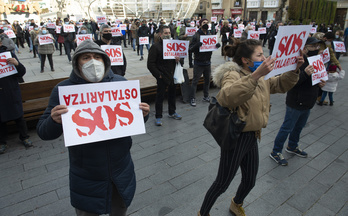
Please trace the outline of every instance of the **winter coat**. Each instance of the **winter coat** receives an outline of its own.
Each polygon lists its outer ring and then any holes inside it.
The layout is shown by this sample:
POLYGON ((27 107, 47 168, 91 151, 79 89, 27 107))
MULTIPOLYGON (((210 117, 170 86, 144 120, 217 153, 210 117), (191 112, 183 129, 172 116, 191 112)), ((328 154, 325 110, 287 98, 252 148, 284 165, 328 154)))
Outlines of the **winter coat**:
MULTIPOLYGON (((35 43, 38 44, 38 53, 41 54, 53 54, 55 50, 54 44, 55 40, 53 36, 50 34, 44 34, 51 37, 53 41, 53 43, 49 44, 40 45, 39 43, 39 39, 37 38, 35 39, 35 43)), ((38 36, 43 35, 41 31, 40 32, 38 36)))
POLYGON ((15 49, 15 44, 7 35, 3 33, 4 34, 0 34, 0 37, 2 41, 2 45, 6 47, 7 47, 7 51, 14 51, 15 49))
POLYGON ((157 28, 157 25, 154 23, 149 23, 148 26, 149 24, 150 34, 152 38, 156 32, 157 28), (153 28, 153 32, 151 35, 151 28, 153 28))
POLYGON ((210 33, 211 32, 207 31, 207 34, 205 34, 200 28, 195 34, 190 44, 190 49, 193 53, 194 51, 194 64, 197 65, 203 66, 207 66, 211 65, 211 60, 212 52, 199 52, 200 46, 200 36, 202 35, 210 35, 210 33))
POLYGON ((228 41, 228 39, 226 33, 229 33, 231 29, 227 26, 223 26, 221 29, 221 33, 220 34, 222 37, 221 41, 224 43, 227 43, 228 41))
POLYGON ((187 40, 191 42, 189 43, 191 43, 193 36, 189 36, 185 37, 186 31, 187 26, 184 25, 180 27, 180 31, 179 36, 178 35, 179 40, 187 40))
POLYGON ((237 112, 240 119, 246 122, 246 125, 242 132, 253 131, 259 131, 267 126, 270 110, 270 94, 279 93, 285 93, 295 85, 298 79, 298 73, 291 71, 285 73, 279 76, 273 77, 267 80, 262 77, 256 82, 251 76, 252 72, 244 69, 234 62, 228 62, 217 67, 212 74, 214 84, 221 89, 220 90, 216 97, 221 106, 231 109, 239 107, 237 112))
POLYGON ((35 42, 36 37, 39 35, 40 31, 38 30, 39 31, 32 30, 30 33, 31 40, 32 40, 34 45, 39 45, 38 41, 35 42))
MULTIPOLYGON (((0 78, 0 122, 5 122, 17 119, 23 116, 23 112, 21 92, 19 87, 18 78, 23 77, 26 72, 26 68, 17 60, 20 64, 17 66, 15 66, 18 72, 18 73, 6 77, 0 78)), ((0 48, 0 53, 6 52, 8 47, 2 46, 0 48)))
MULTIPOLYGON (((133 162, 130 153, 130 149, 132 145, 132 140, 130 136, 121 138, 68 147, 70 168, 69 172, 70 186, 70 196, 72 206, 81 210, 97 214, 107 214, 111 211, 112 185, 114 184, 122 198, 122 202, 128 207, 132 201, 135 191, 136 182, 133 162)), ((96 44, 90 40, 85 40, 77 48, 72 60, 73 68, 70 78, 58 84, 53 90, 50 97, 49 104, 37 125, 37 132, 41 139, 46 140, 52 140, 61 136, 63 132, 62 125, 55 122, 50 115, 53 108, 59 104, 58 91, 58 86, 78 85, 88 83, 81 76, 78 67, 77 59, 80 54, 88 52, 98 53, 103 56, 105 67, 105 75, 101 82, 115 82, 115 86, 120 81, 125 81, 126 79, 113 73, 110 69, 110 60, 106 53, 96 44)))
POLYGON ((138 37, 149 37, 150 35, 150 29, 145 25, 146 26, 142 25, 141 25, 138 30, 138 37))
POLYGON ((75 28, 75 32, 71 32, 65 33, 64 30, 64 26, 63 28, 64 24, 61 28, 61 33, 60 33, 64 38, 64 43, 71 42, 73 42, 76 38, 76 25, 75 28))
POLYGON ((328 80, 326 82, 325 86, 323 87, 322 88, 323 91, 331 92, 335 92, 337 88, 338 82, 340 80, 344 79, 345 73, 344 69, 343 71, 342 69, 341 71, 333 73, 328 73, 328 80))

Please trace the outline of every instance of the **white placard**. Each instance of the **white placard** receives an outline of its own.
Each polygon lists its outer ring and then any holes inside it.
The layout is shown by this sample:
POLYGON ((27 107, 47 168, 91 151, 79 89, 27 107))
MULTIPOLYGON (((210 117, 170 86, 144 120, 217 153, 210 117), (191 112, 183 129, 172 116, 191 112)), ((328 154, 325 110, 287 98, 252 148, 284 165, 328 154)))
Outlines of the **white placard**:
POLYGON ((87 40, 93 40, 92 38, 92 34, 77 34, 76 37, 76 43, 78 47, 82 41, 87 40))
POLYGON ((239 16, 235 19, 235 23, 236 21, 237 23, 240 21, 240 17, 239 16))
POLYGON ((29 26, 28 28, 29 32, 33 30, 34 30, 34 26, 29 26))
POLYGON ((196 27, 186 27, 185 32, 186 35, 189 36, 193 36, 197 31, 196 27))
POLYGON ((122 33, 121 28, 119 27, 112 27, 111 29, 112 33, 112 37, 123 36, 122 33))
POLYGON ((345 54, 346 50, 346 49, 343 41, 333 41, 334 47, 334 51, 337 52, 344 52, 345 54))
POLYGON ((66 147, 113 139, 145 133, 145 126, 142 112, 139 108, 140 100, 140 93, 139 80, 126 81, 98 83, 64 86, 58 86, 60 104, 68 107, 68 112, 62 115, 62 121, 65 145, 66 147))
POLYGON ((245 27, 244 24, 238 24, 238 29, 240 29, 244 30, 245 27))
POLYGON ((50 35, 49 34, 47 35, 38 35, 39 44, 42 45, 48 44, 52 44, 53 42, 53 41, 50 35))
POLYGON ((311 34, 313 34, 317 32, 317 28, 316 27, 312 27, 310 31, 311 34))
POLYGON ((217 17, 211 17, 211 22, 217 23, 217 17))
POLYGON ((229 34, 231 33, 227 32, 226 33, 227 41, 229 38, 229 34))
POLYGON ((120 19, 116 19, 115 22, 116 25, 120 24, 121 22, 122 24, 122 20, 120 19))
POLYGON ((318 84, 320 81, 321 80, 328 80, 328 74, 327 74, 325 66, 322 59, 320 55, 315 55, 317 56, 308 57, 308 61, 310 65, 312 65, 314 69, 314 73, 311 75, 312 81, 312 85, 318 84))
POLYGON ((234 29, 234 33, 233 33, 235 38, 241 38, 243 30, 241 29, 234 29))
POLYGON ((193 21, 191 21, 190 24, 191 27, 195 27, 195 22, 193 21))
POLYGON ((63 25, 63 29, 65 33, 68 33, 75 32, 75 26, 71 24, 67 25, 63 25))
POLYGON ((230 22, 228 25, 229 28, 232 28, 232 24, 230 22))
POLYGON ((266 28, 270 28, 272 24, 273 23, 267 22, 266 24, 266 28))
POLYGON ((329 48, 326 48, 321 55, 322 59, 323 59, 323 63, 325 64, 329 62, 330 61, 330 57, 329 48))
POLYGON ((47 23, 47 28, 51 29, 55 29, 56 28, 56 24, 51 22, 52 23, 47 23))
POLYGON ((217 35, 201 35, 200 38, 200 42, 204 44, 200 47, 200 48, 199 52, 208 52, 213 51, 219 49, 216 46, 216 45, 218 41, 217 35))
POLYGON ((149 44, 149 37, 139 37, 139 45, 144 45, 149 44))
POLYGON ((259 40, 259 33, 260 32, 256 31, 249 30, 248 33, 247 39, 252 39, 259 40))
POLYGON ((56 33, 59 34, 61 33, 61 30, 62 26, 56 26, 56 33))
POLYGON ((295 70, 297 66, 297 58, 300 54, 300 50, 303 50, 310 31, 311 27, 310 25, 299 25, 297 26, 280 26, 278 32, 272 54, 272 58, 276 58, 274 65, 274 69, 270 73, 265 76, 265 80, 269 79, 269 78, 288 71, 295 70))
POLYGON ((14 30, 7 30, 3 32, 10 38, 16 38, 16 36, 14 32, 12 31, 14 30))
POLYGON ((266 33, 266 28, 264 27, 260 28, 258 28, 259 34, 266 34, 267 32, 266 33))
POLYGON ((255 26, 255 22, 250 22, 250 25, 255 26))
POLYGON ((96 17, 97 19, 97 23, 100 24, 104 24, 105 23, 106 25, 107 21, 106 16, 98 16, 96 17))
POLYGON ((127 30, 127 24, 120 24, 119 26, 121 29, 122 30, 127 30))
POLYGON ((10 52, 2 52, 4 53, 0 53, 0 78, 6 77, 14 74, 18 73, 18 72, 15 66, 11 64, 8 64, 7 61, 8 58, 12 58, 10 52))
POLYGON ((111 61, 111 65, 113 66, 120 65, 124 65, 123 57, 123 53, 122 46, 118 45, 102 45, 101 47, 106 53, 109 57, 111 61))
POLYGON ((189 42, 190 41, 180 40, 176 40, 166 39, 164 40, 163 41, 163 59, 175 59, 176 56, 178 56, 181 58, 185 58, 188 56, 189 42))

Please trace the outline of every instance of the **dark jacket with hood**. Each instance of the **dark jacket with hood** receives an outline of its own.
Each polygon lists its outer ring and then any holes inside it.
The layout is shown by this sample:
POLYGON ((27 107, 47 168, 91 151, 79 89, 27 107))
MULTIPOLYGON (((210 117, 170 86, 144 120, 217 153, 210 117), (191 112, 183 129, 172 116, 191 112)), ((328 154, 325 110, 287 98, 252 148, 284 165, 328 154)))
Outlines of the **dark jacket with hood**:
MULTIPOLYGON (((6 77, 0 78, 0 122, 5 122, 17 119, 23 116, 23 111, 21 93, 20 88, 18 83, 18 79, 23 77, 26 72, 26 68, 20 63, 16 57, 15 57, 20 65, 16 66, 18 73, 11 75, 6 77)), ((0 48, 0 53, 7 52, 7 47, 2 45, 0 48)), ((12 53, 11 54, 13 57, 12 53)))
MULTIPOLYGON (((70 168, 69 172, 70 184, 70 194, 72 206, 81 210, 97 214, 106 214, 110 212, 111 208, 112 191, 113 183, 116 187, 121 196, 125 206, 129 206, 133 198, 135 191, 136 182, 133 162, 130 153, 130 149, 132 145, 132 140, 130 136, 121 138, 68 147, 69 153, 70 168)), ((110 60, 106 53, 96 44, 90 40, 84 40, 77 48, 72 60, 73 68, 70 78, 58 84, 53 90, 50 97, 49 104, 37 125, 37 132, 41 139, 46 140, 52 140, 61 136, 63 132, 62 125, 55 122, 51 117, 51 111, 55 106, 59 105, 58 86, 63 86, 85 84, 89 84, 81 76, 78 67, 77 59, 80 54, 88 52, 98 53, 102 55, 105 65, 105 75, 101 82, 115 82, 116 86, 118 81, 125 81, 126 79, 113 73, 110 69, 110 60)))
POLYGON ((207 34, 205 34, 200 28, 194 35, 190 44, 190 51, 194 52, 194 64, 196 65, 203 66, 207 66, 211 65, 211 60, 212 52, 201 52, 199 51, 200 47, 200 36, 203 35, 210 35, 210 31, 207 30, 207 34))
POLYGON ((304 56, 305 62, 300 68, 300 72, 299 79, 297 83, 292 89, 288 91, 286 99, 286 105, 292 108, 299 110, 305 110, 313 108, 315 104, 318 94, 318 92, 320 88, 318 84, 317 84, 313 86, 311 76, 308 76, 306 72, 305 73, 305 68, 309 65, 308 60, 306 56, 304 56))
POLYGON ((144 26, 143 24, 139 27, 138 32, 138 37, 149 37, 151 33, 150 32, 149 26, 148 28, 146 24, 144 26))

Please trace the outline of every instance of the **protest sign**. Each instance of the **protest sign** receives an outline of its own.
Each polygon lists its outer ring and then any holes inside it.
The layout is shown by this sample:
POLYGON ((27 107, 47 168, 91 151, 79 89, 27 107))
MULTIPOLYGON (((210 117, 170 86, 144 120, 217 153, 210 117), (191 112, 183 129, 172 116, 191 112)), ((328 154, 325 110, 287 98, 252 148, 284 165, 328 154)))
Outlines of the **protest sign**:
POLYGON ((29 26, 28 28, 29 32, 33 30, 34 30, 34 26, 29 26))
POLYGON ((139 45, 144 45, 149 44, 149 37, 139 37, 139 45))
POLYGON ((310 25, 300 25, 298 26, 280 26, 278 32, 274 47, 273 49, 272 58, 276 58, 274 65, 274 69, 270 73, 265 76, 265 80, 276 75, 281 74, 288 71, 295 70, 297 65, 297 59, 296 57, 300 55, 300 50, 303 50, 310 31, 311 27, 310 25))
POLYGON ((61 30, 62 26, 56 26, 56 33, 59 34, 61 33, 61 30))
POLYGON ((54 23, 50 22, 52 23, 47 23, 47 28, 51 29, 55 29, 56 27, 55 23, 54 23))
POLYGON ((112 33, 112 37, 123 36, 122 33, 121 28, 119 27, 112 27, 111 29, 112 33))
POLYGON ((111 61, 111 65, 113 66, 118 65, 124 65, 123 57, 123 53, 122 48, 120 45, 102 45, 101 47, 106 53, 109 57, 111 61))
POLYGON ((229 28, 232 28, 232 24, 230 23, 228 24, 229 28))
POLYGON ((139 80, 132 81, 112 82, 85 84, 68 86, 58 86, 60 104, 68 106, 68 112, 62 115, 62 121, 65 145, 66 147, 100 141, 118 138, 145 133, 145 126, 142 112, 139 108, 140 100, 139 80))
POLYGON ((8 58, 12 58, 11 53, 9 52, 2 52, 4 53, 0 53, 0 78, 6 77, 14 74, 18 73, 18 72, 15 66, 11 64, 8 64, 7 61, 8 58))
POLYGON ((68 25, 63 25, 63 31, 66 33, 75 32, 75 28, 74 25, 70 24, 68 25))
POLYGON ((248 33, 247 39, 252 39, 259 40, 259 33, 260 32, 256 31, 249 30, 248 33))
POLYGON ((48 44, 52 44, 53 42, 53 41, 50 35, 38 35, 39 44, 42 45, 48 44))
POLYGON ((235 23, 236 21, 237 23, 240 21, 240 17, 239 16, 235 19, 235 23))
POLYGON ((196 27, 186 27, 185 34, 187 34, 187 36, 193 36, 196 32, 196 30, 197 32, 196 27))
POLYGON ((267 32, 266 33, 266 28, 258 28, 259 34, 266 34, 267 32))
POLYGON ((120 24, 119 26, 121 30, 127 30, 127 24, 120 24))
POLYGON ((16 38, 16 36, 14 32, 12 31, 14 30, 7 30, 3 32, 10 38, 16 38))
POLYGON ((237 38, 241 38, 243 30, 241 29, 234 29, 234 37, 237 38))
POLYGON ((78 47, 82 41, 87 40, 93 40, 92 38, 92 34, 80 34, 76 35, 76 41, 78 47))
POLYGON ((273 23, 267 22, 266 24, 266 28, 270 28, 272 24, 273 23))
POLYGON ((194 27, 195 26, 195 22, 193 21, 190 22, 191 27, 194 27))
POLYGON ((217 17, 211 17, 211 22, 217 23, 217 17))
POLYGON ((326 48, 321 55, 321 56, 323 60, 324 64, 330 61, 330 57, 329 48, 326 48))
POLYGON ((200 46, 200 52, 207 52, 217 50, 216 45, 218 41, 217 35, 201 35, 200 38, 200 42, 204 43, 202 44, 204 45, 200 46))
POLYGON ((238 24, 238 29, 240 29, 244 30, 245 27, 244 24, 238 24))
POLYGON ((255 22, 250 22, 250 25, 255 26, 255 22))
POLYGON ((346 50, 346 49, 343 41, 333 41, 334 47, 334 51, 337 52, 344 52, 345 54, 346 50))
POLYGON ((97 17, 97 22, 98 24, 102 24, 105 23, 106 25, 107 21, 106 16, 97 16, 96 19, 97 17))
POLYGON ((310 31, 311 34, 313 34, 317 32, 317 28, 316 27, 312 27, 310 31))
POLYGON ((196 23, 197 26, 199 26, 199 20, 197 20, 196 23))
POLYGON ((122 20, 120 19, 116 19, 115 22, 116 25, 120 24, 121 22, 122 24, 122 20))
POLYGON ((226 33, 227 41, 229 38, 229 34, 231 33, 227 32, 226 33))
POLYGON ((314 73, 311 75, 312 81, 312 85, 318 84, 320 81, 321 80, 328 80, 328 74, 327 74, 325 66, 323 61, 320 55, 315 55, 317 56, 308 57, 308 61, 310 65, 312 65, 314 69, 314 73))
POLYGON ((163 59, 175 59, 176 56, 178 56, 181 58, 185 58, 188 56, 189 42, 190 41, 180 40, 174 40, 166 39, 164 40, 163 41, 163 59))

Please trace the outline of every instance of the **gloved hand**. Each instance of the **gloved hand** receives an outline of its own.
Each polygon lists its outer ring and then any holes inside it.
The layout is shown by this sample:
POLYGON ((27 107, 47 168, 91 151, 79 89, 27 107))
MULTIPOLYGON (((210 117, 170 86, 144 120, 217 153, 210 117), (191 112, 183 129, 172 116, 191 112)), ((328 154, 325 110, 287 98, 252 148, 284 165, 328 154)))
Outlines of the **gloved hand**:
POLYGON ((216 48, 218 48, 222 46, 220 45, 222 44, 218 43, 216 44, 216 48))

